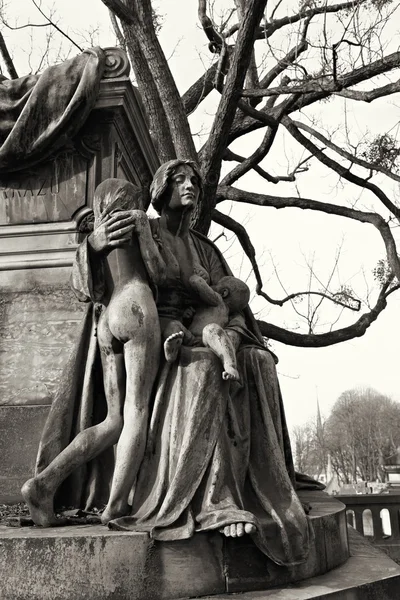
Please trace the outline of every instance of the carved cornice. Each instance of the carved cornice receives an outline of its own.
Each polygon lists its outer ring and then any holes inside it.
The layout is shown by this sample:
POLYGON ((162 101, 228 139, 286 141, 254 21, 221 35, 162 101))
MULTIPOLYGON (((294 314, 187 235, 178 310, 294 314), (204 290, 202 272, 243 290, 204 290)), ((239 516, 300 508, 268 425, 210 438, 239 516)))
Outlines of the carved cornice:
MULTIPOLYGON (((0 271, 40 268, 61 267, 72 266, 77 246, 77 221, 74 217, 74 220, 65 222, 15 225, 5 225, 0 227, 0 271)), ((85 211, 77 211, 81 214, 85 211)))
POLYGON ((76 220, 71 221, 40 223, 35 223, 12 225, 0 225, 0 240, 3 239, 15 237, 37 236, 70 233, 76 231, 77 227, 76 220))
POLYGON ((100 91, 95 106, 95 110, 107 110, 123 109, 126 114, 130 127, 143 154, 144 159, 152 176, 160 165, 159 159, 156 153, 153 142, 149 133, 145 117, 142 110, 138 92, 129 79, 129 77, 114 79, 102 79, 100 83, 100 91))

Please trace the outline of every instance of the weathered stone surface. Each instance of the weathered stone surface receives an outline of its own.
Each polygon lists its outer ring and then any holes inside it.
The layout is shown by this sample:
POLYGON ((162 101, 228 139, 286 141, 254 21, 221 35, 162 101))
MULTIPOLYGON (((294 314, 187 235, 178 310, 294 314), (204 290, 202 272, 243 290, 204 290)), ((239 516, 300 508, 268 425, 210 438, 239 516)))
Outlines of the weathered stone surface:
POLYGON ((314 531, 314 543, 311 548, 308 560, 304 563, 289 569, 277 565, 265 557, 248 538, 226 539, 226 566, 227 588, 230 593, 248 590, 260 590, 276 585, 309 578, 327 571, 345 562, 349 555, 346 524, 345 507, 341 502, 323 492, 300 491, 299 496, 303 503, 311 504, 310 518, 314 531))
POLYGON ((1 464, 0 487, 0 503, 13 503, 21 500, 20 489, 25 480, 33 475, 37 450, 42 430, 49 410, 49 406, 32 406, 28 407, 16 406, 0 406, 0 448, 1 464))
POLYGON ((0 225, 11 224, 57 222, 70 220, 75 212, 81 207, 85 205, 86 197, 87 172, 89 165, 88 159, 73 151, 64 151, 55 158, 29 170, 16 173, 6 177, 0 177, 0 225))
MULTIPOLYGON (((346 563, 325 574, 285 586, 281 586, 269 590, 248 592, 240 595, 240 600, 397 600, 400 596, 400 567, 383 553, 370 545, 368 541, 351 528, 349 532, 351 556, 346 563)), ((203 600, 232 600, 232 595, 228 594, 204 597, 203 600)))
POLYGON ((0 526, 0 572, 2 576, 2 600, 122 600, 156 600, 221 593, 225 590, 221 547, 223 541, 220 535, 198 534, 193 540, 170 543, 151 542, 147 534, 112 532, 101 526, 79 526, 44 530, 32 528, 17 530, 0 526))
POLYGON ((51 404, 59 378, 75 338, 76 327, 82 317, 83 306, 78 302, 67 283, 65 287, 47 286, 37 287, 28 291, 0 292, 0 405, 51 404))
MULTIPOLYGON (((294 569, 278 567, 257 550, 251 540, 228 540, 218 533, 201 533, 188 540, 173 542, 153 542, 143 533, 111 531, 101 526, 85 526, 44 529, 30 527, 19 529, 0 527, 0 576, 3 587, 3 600, 168 600, 233 592, 266 589, 290 581, 316 575, 327 567, 326 556, 336 550, 328 546, 328 538, 324 537, 324 523, 333 515, 344 515, 342 504, 322 494, 314 496, 312 520, 317 537, 317 544, 306 563, 294 569), (12 561, 13 569, 8 568, 12 561)), ((259 592, 251 591, 245 598, 257 598, 259 592)), ((341 555, 341 562, 348 557, 346 533, 346 553, 341 555)), ((305 584, 298 584, 298 590, 307 589, 305 584)), ((308 501, 307 493, 302 493, 303 500, 308 501)), ((314 597, 305 595, 294 598, 308 598, 314 597)), ((291 597, 282 595, 285 600, 291 597)))

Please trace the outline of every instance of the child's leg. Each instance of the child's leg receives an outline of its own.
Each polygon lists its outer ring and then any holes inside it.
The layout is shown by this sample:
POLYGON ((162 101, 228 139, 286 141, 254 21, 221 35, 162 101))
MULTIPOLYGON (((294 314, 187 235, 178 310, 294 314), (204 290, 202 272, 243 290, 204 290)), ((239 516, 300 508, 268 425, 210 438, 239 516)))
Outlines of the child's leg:
POLYGON ((25 483, 22 489, 22 494, 28 505, 33 519, 36 524, 45 527, 60 524, 54 514, 54 494, 61 483, 78 467, 94 458, 104 450, 117 442, 122 428, 122 404, 125 394, 125 379, 122 349, 122 345, 113 338, 109 330, 106 315, 102 315, 98 328, 98 339, 100 347, 104 376, 104 382, 108 413, 104 421, 79 433, 72 441, 39 475, 25 483))
POLYGON ((171 363, 176 361, 182 342, 188 345, 192 345, 194 337, 180 321, 176 320, 170 320, 162 319, 161 324, 164 343, 164 354, 167 361, 171 363))
POLYGON ((110 496, 108 504, 102 515, 102 522, 106 524, 113 519, 128 514, 128 497, 134 483, 144 455, 147 434, 149 405, 152 389, 157 373, 159 365, 160 337, 159 335, 149 335, 146 343, 138 342, 139 335, 124 344, 124 356, 126 375, 126 393, 124 407, 124 426, 117 445, 116 460, 110 496))
POLYGON ((227 333, 217 324, 213 323, 205 326, 203 330, 203 342, 205 346, 211 348, 220 359, 223 365, 224 370, 222 374, 223 379, 235 380, 239 381, 239 374, 237 370, 236 351, 227 333))

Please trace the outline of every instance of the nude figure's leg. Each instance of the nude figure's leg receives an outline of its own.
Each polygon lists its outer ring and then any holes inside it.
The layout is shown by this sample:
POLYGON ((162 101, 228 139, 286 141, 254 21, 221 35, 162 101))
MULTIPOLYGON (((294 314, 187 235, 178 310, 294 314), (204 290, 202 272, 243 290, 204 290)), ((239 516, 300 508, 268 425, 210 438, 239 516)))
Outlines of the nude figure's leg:
POLYGON ((122 428, 122 402, 125 395, 125 377, 121 375, 124 371, 122 344, 114 340, 108 339, 105 345, 100 343, 107 325, 104 321, 99 323, 98 334, 104 374, 104 381, 108 412, 104 421, 79 433, 67 447, 37 476, 27 481, 22 488, 21 492, 30 510, 31 516, 35 524, 45 527, 60 524, 60 520, 55 517, 54 510, 54 494, 61 483, 78 467, 94 458, 104 450, 117 442, 122 428))
POLYGON ((160 340, 154 336, 144 344, 134 339, 125 343, 124 348, 124 356, 127 382, 124 409, 124 426, 118 442, 115 467, 110 496, 108 504, 102 515, 102 523, 107 524, 110 520, 129 514, 128 497, 134 483, 144 455, 147 433, 150 396, 159 365, 160 340))
POLYGON ((180 321, 172 320, 167 323, 163 326, 164 354, 167 362, 172 363, 177 359, 180 348, 183 342, 184 344, 191 345, 194 339, 194 337, 180 321))
POLYGON ((203 330, 203 342, 205 346, 211 348, 220 359, 223 365, 223 369, 222 377, 226 380, 234 380, 238 381, 240 379, 237 367, 236 354, 235 349, 227 333, 217 324, 213 323, 205 326, 203 330))

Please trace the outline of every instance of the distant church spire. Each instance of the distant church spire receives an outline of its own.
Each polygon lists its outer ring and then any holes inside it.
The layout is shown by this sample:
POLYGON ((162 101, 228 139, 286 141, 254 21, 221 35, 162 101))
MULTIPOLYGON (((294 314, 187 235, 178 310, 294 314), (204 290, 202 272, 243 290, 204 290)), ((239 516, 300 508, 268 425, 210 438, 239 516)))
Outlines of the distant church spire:
POLYGON ((321 414, 320 409, 318 394, 318 390, 317 392, 317 401, 316 399, 317 405, 317 426, 318 436, 323 435, 323 427, 321 414))
POLYGON ((328 460, 326 460, 325 438, 324 433, 324 428, 320 409, 318 393, 318 389, 316 386, 316 392, 317 414, 317 436, 318 442, 322 451, 323 459, 323 467, 325 476, 325 480, 328 484, 328 476, 331 477, 330 455, 328 453, 328 460))

